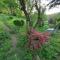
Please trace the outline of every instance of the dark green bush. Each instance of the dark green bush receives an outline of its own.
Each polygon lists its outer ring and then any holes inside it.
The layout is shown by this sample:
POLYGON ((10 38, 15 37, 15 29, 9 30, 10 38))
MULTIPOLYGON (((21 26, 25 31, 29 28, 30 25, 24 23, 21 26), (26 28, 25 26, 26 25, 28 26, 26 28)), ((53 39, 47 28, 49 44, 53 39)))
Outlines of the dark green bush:
POLYGON ((20 27, 24 25, 24 21, 23 20, 19 21, 20 20, 16 20, 12 22, 15 24, 13 25, 19 26, 20 26, 20 27))
POLYGON ((10 15, 9 19, 13 19, 12 15, 11 17, 10 15))

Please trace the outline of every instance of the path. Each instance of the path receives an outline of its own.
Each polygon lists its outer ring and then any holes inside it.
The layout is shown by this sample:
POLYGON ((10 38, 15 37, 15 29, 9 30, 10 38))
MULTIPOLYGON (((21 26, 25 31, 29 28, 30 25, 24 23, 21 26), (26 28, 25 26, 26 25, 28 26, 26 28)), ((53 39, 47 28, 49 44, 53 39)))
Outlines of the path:
POLYGON ((13 30, 9 28, 8 25, 4 24, 4 28, 3 28, 9 35, 11 39, 12 48, 15 49, 16 49, 17 41, 17 35, 15 34, 9 33, 13 30))

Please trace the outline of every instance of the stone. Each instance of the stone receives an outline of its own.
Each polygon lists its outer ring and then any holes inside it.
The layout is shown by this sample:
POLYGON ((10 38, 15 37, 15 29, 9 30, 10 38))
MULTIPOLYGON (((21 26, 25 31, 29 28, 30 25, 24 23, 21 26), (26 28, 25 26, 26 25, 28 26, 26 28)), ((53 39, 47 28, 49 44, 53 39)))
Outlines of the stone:
POLYGON ((56 30, 53 28, 49 28, 45 31, 52 33, 56 30))

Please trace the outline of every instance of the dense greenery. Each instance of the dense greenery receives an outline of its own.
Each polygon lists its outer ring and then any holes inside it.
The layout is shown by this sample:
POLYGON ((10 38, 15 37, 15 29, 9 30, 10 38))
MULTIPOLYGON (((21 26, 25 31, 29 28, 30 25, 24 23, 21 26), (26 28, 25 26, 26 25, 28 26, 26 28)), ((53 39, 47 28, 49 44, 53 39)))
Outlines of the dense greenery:
MULTIPOLYGON (((1 60, 12 60, 15 59, 15 60, 25 60, 28 59, 28 60, 32 60, 32 55, 31 54, 33 53, 29 49, 24 48, 25 44, 27 43, 27 37, 26 37, 25 31, 20 30, 19 32, 21 32, 21 34, 20 33, 17 41, 19 42, 17 43, 17 48, 19 50, 13 51, 13 50, 10 53, 8 53, 11 48, 12 45, 11 45, 10 33, 7 33, 5 30, 3 30, 3 27, 4 27, 4 21, 2 20, 6 19, 5 22, 8 22, 9 27, 11 27, 11 28, 13 31, 16 31, 17 28, 15 28, 15 26, 14 24, 13 21, 15 21, 16 19, 19 19, 19 18, 15 17, 12 16, 13 19, 10 19, 10 16, 7 16, 7 15, 3 14, 3 17, 1 17, 1 15, 0 16, 1 18, 0 18, 1 20, 0 23, 1 23, 0 25, 2 26, 0 27, 0 43, 1 45, 0 46, 1 48, 0 48, 0 58, 1 60), (14 30, 14 29, 16 29, 14 30), (22 47, 23 47, 23 48, 22 47)), ((55 59, 58 59, 59 60, 58 56, 59 57, 59 52, 60 52, 60 43, 59 42, 60 42, 60 32, 55 33, 52 37, 50 37, 50 40, 48 40, 48 42, 45 44, 37 52, 38 55, 40 55, 40 58, 42 58, 47 60, 55 60, 55 59), (41 52, 41 53, 38 53, 41 52)), ((42 31, 42 32, 45 31, 48 28, 48 25, 47 22, 45 22, 45 26, 44 27, 42 27, 39 29, 39 27, 36 28, 38 31, 42 31)), ((19 29, 26 29, 23 27, 19 29)), ((21 18, 20 19, 21 19, 21 18)))
MULTIPOLYGON (((33 56, 34 54, 36 58, 37 55, 41 60, 60 60, 60 31, 59 29, 50 36, 49 37, 49 38, 46 43, 44 43, 41 47, 36 50, 32 51, 33 50, 29 49, 28 44, 28 38, 27 34, 28 36, 27 32, 28 28, 27 28, 28 26, 27 21, 29 20, 26 20, 26 17, 24 13, 21 8, 21 5, 20 5, 18 0, 1 0, 0 3, 0 60, 34 60, 31 58, 35 58, 33 56)), ((37 17, 38 19, 38 13, 36 12, 32 14, 31 10, 30 13, 28 15, 30 14, 30 16, 27 16, 31 18, 32 27, 36 26, 35 27, 35 30, 38 32, 44 33, 49 27, 53 27, 54 28, 60 26, 60 13, 58 14, 50 15, 48 16, 43 13, 40 14, 40 19, 41 17, 44 23, 44 25, 40 27, 39 25, 36 25, 37 20, 38 21, 37 17), (52 25, 48 23, 48 19, 51 18, 53 18, 51 19, 57 23, 54 24, 53 22, 52 25)), ((25 0, 25 4, 26 2, 29 7, 28 10, 31 9, 32 5, 31 4, 29 1, 25 0)))

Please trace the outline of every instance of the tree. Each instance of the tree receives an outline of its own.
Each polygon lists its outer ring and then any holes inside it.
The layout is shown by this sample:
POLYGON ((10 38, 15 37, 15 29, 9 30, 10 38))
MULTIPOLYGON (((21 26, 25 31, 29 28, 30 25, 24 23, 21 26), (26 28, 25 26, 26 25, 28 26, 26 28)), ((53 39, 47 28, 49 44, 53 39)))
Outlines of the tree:
POLYGON ((6 6, 3 2, 2 0, 0 2, 0 13, 2 13, 4 9, 5 7, 6 9, 6 6))
MULTIPOLYGON (((19 2, 21 7, 21 10, 23 11, 26 17, 26 24, 27 24, 27 29, 29 30, 27 32, 28 33, 28 38, 30 36, 31 33, 31 28, 32 28, 32 22, 31 22, 31 18, 30 15, 31 15, 30 12, 31 12, 31 9, 30 6, 28 7, 28 5, 26 5, 27 4, 27 1, 26 0, 19 0, 19 2), (30 8, 30 9, 29 8, 30 8)), ((37 57, 33 54, 33 60, 36 60, 35 58, 37 57)))
MULTIPOLYGON (((45 9, 44 9, 40 6, 38 4, 37 0, 23 0, 19 0, 20 5, 20 9, 24 12, 26 19, 26 23, 27 27, 26 25, 28 32, 27 30, 28 36, 27 37, 29 38, 31 36, 32 32, 32 29, 34 33, 34 30, 32 28, 32 23, 31 14, 32 16, 31 12, 34 6, 35 6, 37 11, 38 11, 38 18, 37 22, 39 22, 39 21, 43 23, 42 21, 44 20, 40 20, 41 18, 41 14, 44 14, 45 9), (32 3, 31 5, 31 1, 33 1, 32 3), (42 13, 41 11, 42 8, 42 13), (35 1, 35 3, 33 2, 35 1)), ((33 56, 33 60, 36 60, 36 54, 33 46, 32 45, 33 49, 32 48, 33 56)), ((29 49, 31 50, 30 47, 29 49)), ((39 0, 39 1, 40 1, 41 0, 39 0)), ((32 39, 30 39, 30 40, 31 40, 32 39)), ((29 39, 28 39, 28 40, 29 40, 29 39)))
POLYGON ((52 0, 47 4, 49 7, 50 8, 57 6, 55 5, 60 5, 60 0, 52 0))
MULTIPOLYGON (((52 0, 47 4, 49 7, 50 10, 52 7, 57 7, 55 6, 60 5, 60 0, 52 0)), ((57 24, 56 24, 55 28, 59 28, 60 30, 60 22, 56 20, 60 20, 58 19, 54 19, 59 23, 57 24)))
POLYGON ((38 19, 35 25, 35 28, 38 23, 39 26, 43 26, 44 24, 44 22, 42 18, 44 17, 42 17, 46 9, 46 5, 44 8, 41 6, 41 0, 35 0, 35 6, 38 13, 38 19))
MULTIPOLYGON (((21 10, 23 11, 26 17, 26 22, 28 31, 30 31, 30 30, 32 26, 32 22, 30 21, 32 21, 30 16, 31 14, 30 15, 32 8, 30 4, 27 4, 27 2, 31 2, 29 0, 25 1, 27 0, 19 0, 21 10)), ((33 5, 32 4, 32 6, 33 6, 33 5)))
POLYGON ((6 7, 10 10, 10 14, 15 15, 15 10, 18 6, 18 3, 17 5, 16 0, 4 0, 3 2, 5 3, 6 7))

